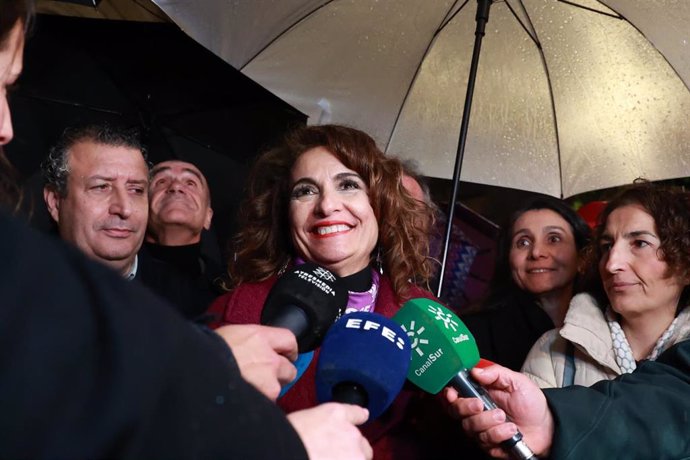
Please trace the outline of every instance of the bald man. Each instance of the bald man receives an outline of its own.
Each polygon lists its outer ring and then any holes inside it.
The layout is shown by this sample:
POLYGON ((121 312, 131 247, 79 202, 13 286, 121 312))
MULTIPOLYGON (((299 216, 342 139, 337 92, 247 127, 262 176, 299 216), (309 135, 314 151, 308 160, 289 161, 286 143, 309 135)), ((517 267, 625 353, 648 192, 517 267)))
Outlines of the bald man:
POLYGON ((218 286, 223 270, 217 261, 202 251, 202 233, 210 228, 213 214, 209 187, 206 178, 196 166, 186 161, 172 160, 159 163, 152 168, 149 179, 149 216, 145 242, 140 252, 141 272, 140 281, 172 302, 186 318, 196 320, 202 318, 209 304, 220 292, 218 286))

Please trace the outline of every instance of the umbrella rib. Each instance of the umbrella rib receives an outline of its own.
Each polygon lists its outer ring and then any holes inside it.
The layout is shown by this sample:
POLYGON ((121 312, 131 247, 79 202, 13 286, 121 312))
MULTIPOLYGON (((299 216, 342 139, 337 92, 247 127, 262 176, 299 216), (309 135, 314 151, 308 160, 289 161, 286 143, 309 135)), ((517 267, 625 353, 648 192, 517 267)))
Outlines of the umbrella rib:
MULTIPOLYGON (((617 13, 615 14, 609 13, 602 11, 576 3, 572 1, 566 0, 556 0, 561 3, 562 3, 589 11, 607 16, 617 19, 625 19, 617 13)), ((601 3, 608 7, 606 4, 600 1, 598 2, 601 3)))
POLYGON ((16 93, 24 98, 39 101, 71 106, 84 108, 98 112, 107 113, 118 115, 122 115, 122 113, 118 111, 104 108, 76 102, 72 101, 46 97, 37 96, 30 94, 26 94, 16 93))
POLYGON ((447 12, 445 17, 436 31, 434 35, 438 35, 446 26, 465 6, 470 0, 465 0, 464 3, 451 14, 450 14, 453 10, 455 6, 459 2, 456 0, 447 12))
POLYGON ((469 1, 470 0, 464 0, 464 2, 450 17, 449 14, 461 0, 455 0, 444 16, 443 19, 433 34, 416 67, 413 77, 412 77, 399 107, 394 121, 393 122, 393 128, 386 141, 385 151, 387 152, 389 145, 397 130, 398 123, 415 82, 419 74, 421 67, 433 44, 438 36, 449 22, 462 10, 469 1))
MULTIPOLYGON (((563 176, 559 133, 558 124, 558 120, 555 103, 554 93, 549 70, 543 48, 540 43, 538 35, 534 27, 529 14, 526 9, 523 0, 519 0, 519 3, 525 16, 529 22, 534 32, 534 37, 546 77, 554 122, 554 133, 556 141, 557 162, 559 174, 560 194, 560 198, 563 198, 563 176)), ((515 12, 511 9, 516 17, 515 12)))
POLYGON ((541 49, 541 44, 538 39, 534 26, 529 16, 526 12, 524 5, 521 0, 519 2, 526 16, 529 23, 529 29, 523 22, 517 14, 511 5, 507 0, 505 3, 508 8, 511 12, 513 16, 523 29, 528 35, 539 49, 541 49))
POLYGON ((281 38, 287 33, 307 18, 315 13, 321 9, 327 6, 335 0, 329 0, 309 11, 297 20, 292 22, 293 23, 280 32, 272 39, 252 56, 238 69, 243 72, 245 68, 255 59, 275 42, 281 38))
POLYGON ((616 11, 617 16, 613 16, 625 21, 646 39, 649 44, 654 48, 661 57, 666 62, 686 88, 690 91, 690 82, 686 82, 685 80, 670 61, 666 58, 665 54, 658 49, 654 44, 636 25, 607 4, 606 1, 598 0, 598 2, 605 6, 613 11, 616 11))

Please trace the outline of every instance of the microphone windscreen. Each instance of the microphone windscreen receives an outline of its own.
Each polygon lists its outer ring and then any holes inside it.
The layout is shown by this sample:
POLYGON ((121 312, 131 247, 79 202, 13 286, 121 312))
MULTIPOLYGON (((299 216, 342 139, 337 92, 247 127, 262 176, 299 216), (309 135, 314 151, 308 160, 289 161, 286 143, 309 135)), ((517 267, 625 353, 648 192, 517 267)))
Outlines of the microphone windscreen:
POLYGON ((317 399, 321 402, 340 400, 333 393, 343 386, 355 386, 364 391, 365 404, 370 414, 370 420, 379 416, 391 404, 402 388, 405 381, 410 363, 410 344, 405 333, 395 322, 376 313, 364 312, 355 312, 343 316, 331 327, 322 344, 316 370, 316 381, 317 399))
POLYGON ((282 326, 286 323, 291 323, 285 318, 306 318, 305 326, 293 331, 297 337, 298 347, 300 352, 310 351, 319 346, 328 329, 344 311, 347 305, 348 297, 348 292, 341 279, 329 270, 312 263, 305 263, 286 271, 276 282, 268 296, 263 308, 261 318, 261 324, 282 326))
POLYGON ((461 320, 451 311, 439 303, 429 299, 420 298, 407 301, 392 318, 397 323, 405 330, 411 342, 412 358, 408 375, 408 379, 425 391, 434 394, 438 393, 459 371, 472 369, 480 361, 479 352, 473 336, 461 320))

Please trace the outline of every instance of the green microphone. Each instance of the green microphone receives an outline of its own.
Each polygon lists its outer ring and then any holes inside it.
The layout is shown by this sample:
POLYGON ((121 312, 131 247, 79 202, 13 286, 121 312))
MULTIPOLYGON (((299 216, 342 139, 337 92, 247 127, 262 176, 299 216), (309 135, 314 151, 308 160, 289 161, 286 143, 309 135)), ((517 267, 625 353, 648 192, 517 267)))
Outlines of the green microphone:
MULTIPOLYGON (((469 372, 480 360, 479 352, 473 336, 461 320, 449 309, 430 299, 419 298, 407 301, 392 318, 397 323, 404 329, 410 340, 412 352, 411 362, 407 378, 413 383, 428 393, 435 394, 448 385, 457 390, 459 394, 466 398, 478 398, 484 403, 484 410, 491 410, 498 407, 484 389, 471 377, 469 372)), ((518 460, 533 460, 537 458, 523 440, 522 434, 518 432, 510 439, 503 442, 503 446, 518 460)))

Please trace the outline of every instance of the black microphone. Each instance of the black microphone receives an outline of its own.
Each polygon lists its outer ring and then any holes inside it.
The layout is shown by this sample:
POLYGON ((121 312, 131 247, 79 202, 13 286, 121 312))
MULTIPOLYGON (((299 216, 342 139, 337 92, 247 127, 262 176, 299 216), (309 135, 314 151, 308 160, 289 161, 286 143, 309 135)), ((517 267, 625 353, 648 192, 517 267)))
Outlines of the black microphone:
POLYGON ((277 281, 273 287, 264 305, 261 316, 261 324, 265 325, 285 328, 293 332, 297 340, 300 353, 312 350, 319 346, 329 328, 343 313, 347 305, 348 297, 348 292, 340 278, 330 271, 313 263, 305 263, 286 271, 277 281))

